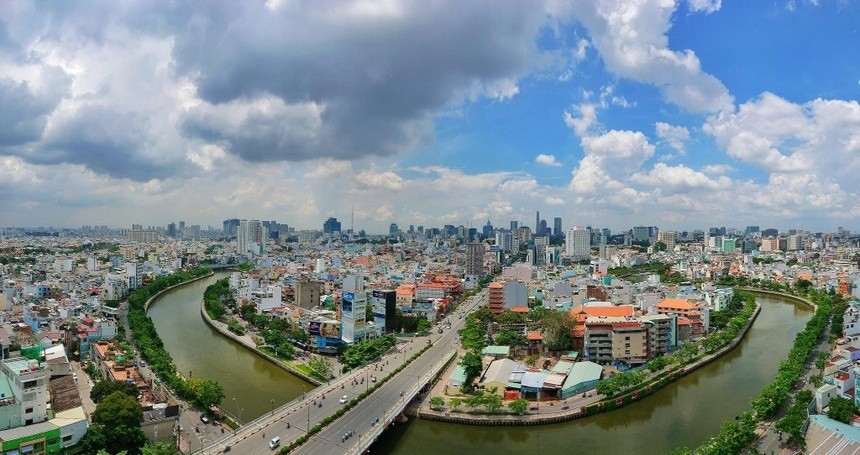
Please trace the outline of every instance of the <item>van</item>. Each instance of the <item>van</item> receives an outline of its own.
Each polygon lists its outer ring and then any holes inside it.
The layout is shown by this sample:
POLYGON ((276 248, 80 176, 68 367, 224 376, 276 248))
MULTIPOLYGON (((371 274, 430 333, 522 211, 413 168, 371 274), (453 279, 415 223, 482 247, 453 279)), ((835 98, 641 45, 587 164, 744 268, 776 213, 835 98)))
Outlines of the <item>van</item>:
POLYGON ((276 436, 277 437, 272 438, 269 443, 269 447, 270 449, 274 449, 277 448, 280 444, 280 438, 276 436))

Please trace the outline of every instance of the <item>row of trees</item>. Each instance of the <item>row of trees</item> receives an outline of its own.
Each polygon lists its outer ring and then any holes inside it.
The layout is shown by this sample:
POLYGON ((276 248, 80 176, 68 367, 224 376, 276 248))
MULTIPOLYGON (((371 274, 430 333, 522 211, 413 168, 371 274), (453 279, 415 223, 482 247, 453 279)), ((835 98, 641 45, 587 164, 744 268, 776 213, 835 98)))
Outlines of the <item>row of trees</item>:
POLYGON ((160 276, 135 291, 128 299, 128 320, 134 342, 144 357, 149 363, 152 370, 175 392, 200 409, 208 412, 211 407, 218 405, 225 396, 223 390, 217 381, 205 379, 184 380, 177 372, 171 356, 165 349, 152 320, 146 313, 145 304, 147 300, 161 291, 169 287, 211 273, 204 269, 188 269, 169 275, 160 276))
POLYGON ((228 302, 225 300, 229 298, 230 291, 229 288, 229 277, 224 277, 206 288, 203 298, 204 302, 204 308, 210 318, 217 320, 226 314, 227 310, 228 302))
MULTIPOLYGON (((735 419, 724 422, 719 433, 694 450, 687 448, 681 448, 671 452, 676 455, 694 454, 698 455, 725 454, 742 454, 756 438, 755 430, 757 423, 776 414, 785 404, 789 395, 799 379, 807 359, 823 334, 829 320, 833 314, 832 296, 820 290, 812 289, 804 296, 818 305, 816 312, 796 338, 787 359, 780 364, 777 376, 774 381, 767 385, 759 396, 751 401, 752 410, 743 413, 735 419)), ((789 421, 783 424, 785 428, 792 428, 797 423, 789 421)), ((766 284, 760 287, 772 289, 772 286, 766 284)), ((788 286, 780 285, 785 290, 792 291, 788 286)), ((798 402, 805 398, 798 393, 798 402)))
MULTIPOLYGON (((795 445, 801 443, 804 438, 804 433, 802 427, 807 417, 807 409, 813 398, 812 392, 808 390, 802 390, 795 396, 794 403, 790 406, 785 415, 775 426, 778 431, 785 433, 788 437, 788 443, 795 445)), ((831 400, 831 410, 834 404, 831 400)), ((852 414, 848 414, 849 421, 852 414)), ((852 407, 854 402, 851 402, 852 407)))
POLYGON ((396 345, 396 336, 389 334, 373 339, 363 340, 348 347, 341 353, 340 360, 342 367, 342 372, 345 373, 353 369, 364 365, 376 359, 396 345))

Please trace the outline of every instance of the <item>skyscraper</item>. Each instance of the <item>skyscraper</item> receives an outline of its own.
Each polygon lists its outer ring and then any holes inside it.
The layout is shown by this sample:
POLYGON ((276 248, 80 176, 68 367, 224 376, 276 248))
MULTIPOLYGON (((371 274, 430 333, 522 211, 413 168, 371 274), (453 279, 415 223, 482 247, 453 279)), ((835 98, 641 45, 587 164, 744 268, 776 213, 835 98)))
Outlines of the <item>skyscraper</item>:
POLYGON ((395 223, 391 223, 389 227, 389 236, 396 236, 399 231, 398 225, 395 223))
POLYGON ((538 212, 537 210, 536 213, 535 229, 534 231, 536 235, 541 235, 542 231, 541 232, 540 220, 541 222, 539 210, 538 212))
POLYGON ((342 228, 341 222, 338 221, 337 218, 331 217, 324 222, 323 229, 323 234, 339 234, 341 231, 341 226, 342 228))
POLYGON ((510 221, 510 229, 511 231, 515 231, 518 227, 518 221, 512 221, 514 220, 510 221))
POLYGON ((230 237, 236 234, 238 227, 240 223, 240 220, 236 218, 224 220, 223 225, 223 231, 225 236, 230 237))
POLYGON ((559 237, 563 235, 562 226, 562 218, 560 217, 555 217, 553 221, 553 236, 559 237))

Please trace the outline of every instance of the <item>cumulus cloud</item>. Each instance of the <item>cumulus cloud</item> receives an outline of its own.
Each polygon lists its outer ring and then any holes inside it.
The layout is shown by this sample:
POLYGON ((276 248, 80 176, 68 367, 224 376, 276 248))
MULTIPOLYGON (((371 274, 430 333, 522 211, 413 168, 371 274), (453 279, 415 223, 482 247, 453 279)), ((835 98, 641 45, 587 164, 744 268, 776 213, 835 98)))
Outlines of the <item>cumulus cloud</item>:
POLYGON ((701 171, 706 174, 724 175, 735 171, 736 169, 730 165, 722 164, 710 164, 702 167, 701 171))
POLYGON ((391 171, 377 172, 374 169, 357 174, 356 179, 363 187, 368 189, 399 190, 404 188, 404 180, 395 173, 391 171))
POLYGON ((549 206, 560 206, 565 204, 565 202, 563 199, 556 197, 548 196, 544 201, 545 204, 549 206))
MULTIPOLYGON (((671 18, 680 2, 670 0, 658 1, 620 2, 613 0, 598 0, 595 2, 563 1, 553 5, 556 14, 563 16, 568 15, 582 23, 588 30, 592 43, 600 53, 608 69, 620 76, 659 87, 666 99, 691 112, 710 112, 733 109, 733 99, 726 88, 718 79, 702 70, 700 61, 692 50, 674 51, 669 48, 667 33, 671 26, 671 18)), ((694 0, 690 2, 690 10, 711 12, 719 8, 719 1, 694 0)))
POLYGON ((554 155, 543 154, 539 154, 535 159, 535 163, 544 165, 552 167, 561 167, 562 163, 559 162, 554 155))
POLYGON ((657 136, 663 140, 667 144, 674 149, 681 155, 685 154, 684 144, 690 137, 688 129, 681 126, 675 126, 662 122, 657 122, 655 125, 657 136))

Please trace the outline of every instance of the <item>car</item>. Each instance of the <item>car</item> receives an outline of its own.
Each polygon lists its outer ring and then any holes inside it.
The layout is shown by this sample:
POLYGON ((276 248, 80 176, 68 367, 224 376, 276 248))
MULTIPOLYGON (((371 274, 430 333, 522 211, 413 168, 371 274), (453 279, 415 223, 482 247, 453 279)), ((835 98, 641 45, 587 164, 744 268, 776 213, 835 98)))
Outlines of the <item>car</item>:
POLYGON ((206 424, 210 422, 210 420, 205 414, 201 414, 200 417, 201 423, 202 421, 205 425, 206 424))
POLYGON ((277 448, 280 444, 280 438, 276 436, 277 437, 272 438, 269 443, 269 449, 273 449, 277 448))
POLYGON ((341 404, 345 404, 348 400, 348 396, 347 395, 343 395, 339 400, 340 405, 341 404))
POLYGON ((213 420, 212 422, 213 426, 220 426, 220 422, 216 420, 213 420))
POLYGON ((375 383, 377 381, 377 377, 375 376, 371 376, 371 382, 375 383))

